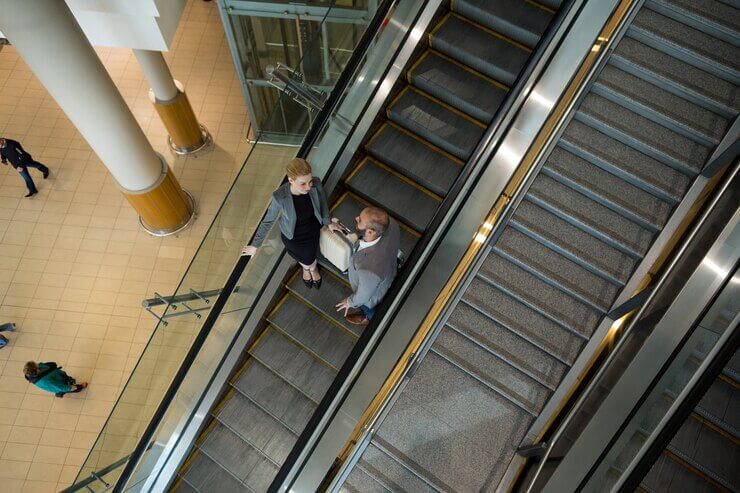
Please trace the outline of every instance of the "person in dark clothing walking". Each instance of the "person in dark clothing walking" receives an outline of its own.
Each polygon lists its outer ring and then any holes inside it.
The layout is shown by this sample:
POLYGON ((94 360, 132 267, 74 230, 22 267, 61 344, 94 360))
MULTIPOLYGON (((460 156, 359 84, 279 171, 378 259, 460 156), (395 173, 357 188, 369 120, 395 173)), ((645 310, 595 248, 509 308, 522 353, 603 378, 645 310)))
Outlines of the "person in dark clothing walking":
POLYGON ((28 361, 24 366, 24 375, 25 379, 45 391, 53 392, 55 396, 61 398, 68 393, 77 393, 87 388, 88 384, 86 383, 77 384, 75 379, 66 374, 55 362, 37 363, 33 361, 28 361))
POLYGON ((49 174, 49 169, 44 165, 34 160, 30 154, 24 150, 20 143, 10 139, 0 138, 0 157, 3 164, 5 164, 9 161, 18 172, 24 180, 28 189, 28 194, 24 197, 30 197, 38 193, 38 191, 28 171, 28 167, 36 168, 43 173, 43 178, 46 179, 49 174))

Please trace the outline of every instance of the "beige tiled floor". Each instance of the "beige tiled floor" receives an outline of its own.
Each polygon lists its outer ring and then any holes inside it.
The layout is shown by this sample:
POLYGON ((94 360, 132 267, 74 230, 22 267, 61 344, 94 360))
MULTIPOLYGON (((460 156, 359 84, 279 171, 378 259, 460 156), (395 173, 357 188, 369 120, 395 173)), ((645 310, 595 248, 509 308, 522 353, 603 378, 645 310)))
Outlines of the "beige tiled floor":
MULTIPOLYGON (((10 167, 0 167, 0 322, 13 321, 19 326, 8 347, 0 350, 0 490, 4 492, 58 491, 72 482, 155 325, 153 317, 139 307, 142 299, 157 293, 173 292, 250 147, 242 141, 248 117, 215 4, 189 0, 171 51, 165 55, 176 78, 183 82, 196 113, 215 137, 216 149, 198 158, 176 158, 165 148, 166 133, 147 98, 148 87, 130 49, 98 49, 99 55, 155 148, 165 156, 183 186, 197 198, 200 213, 194 225, 178 237, 156 239, 139 230, 136 216, 87 144, 10 45, 0 50, 0 134, 20 141, 35 158, 51 167, 51 177, 45 181, 32 169, 40 194, 32 199, 24 199, 25 188, 20 177, 10 167), (59 362, 73 377, 92 383, 86 392, 57 399, 32 387, 22 378, 22 364, 29 359, 59 362)), ((277 159, 290 150, 278 149, 275 158, 245 171, 255 181, 250 198, 254 206, 262 204, 282 173, 277 159)), ((233 241, 236 257, 241 240, 233 241)))

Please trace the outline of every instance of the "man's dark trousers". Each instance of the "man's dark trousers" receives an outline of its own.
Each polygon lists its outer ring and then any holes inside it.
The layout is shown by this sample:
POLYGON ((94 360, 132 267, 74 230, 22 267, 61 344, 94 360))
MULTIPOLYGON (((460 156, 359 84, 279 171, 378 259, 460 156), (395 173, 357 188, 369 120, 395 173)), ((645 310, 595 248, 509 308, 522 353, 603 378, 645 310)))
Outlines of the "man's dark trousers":
POLYGON ((27 162, 22 166, 23 170, 19 172, 19 173, 24 180, 28 189, 29 193, 37 193, 38 191, 28 170, 28 166, 40 170, 45 176, 49 171, 48 167, 36 161, 31 162, 27 162))

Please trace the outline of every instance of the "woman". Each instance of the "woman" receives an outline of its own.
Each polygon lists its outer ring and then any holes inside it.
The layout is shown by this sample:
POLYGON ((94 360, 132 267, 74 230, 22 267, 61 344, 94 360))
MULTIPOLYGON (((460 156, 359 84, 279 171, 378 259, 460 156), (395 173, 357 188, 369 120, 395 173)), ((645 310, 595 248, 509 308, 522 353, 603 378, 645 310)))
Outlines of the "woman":
POLYGON ((328 226, 331 231, 341 231, 341 227, 330 220, 326 198, 320 180, 313 178, 311 166, 305 159, 295 158, 288 163, 286 170, 288 181, 274 192, 265 217, 258 228, 251 245, 245 246, 242 255, 253 255, 261 245, 267 233, 280 214, 279 224, 282 240, 290 256, 298 262, 303 270, 302 277, 304 284, 309 288, 320 288, 322 279, 318 269, 317 258, 320 232, 322 225, 328 226))
POLYGON ((87 388, 88 383, 77 384, 74 378, 67 375, 55 362, 39 363, 32 361, 28 361, 24 366, 23 370, 25 379, 42 389, 54 393, 56 397, 62 398, 66 393, 77 393, 87 388))

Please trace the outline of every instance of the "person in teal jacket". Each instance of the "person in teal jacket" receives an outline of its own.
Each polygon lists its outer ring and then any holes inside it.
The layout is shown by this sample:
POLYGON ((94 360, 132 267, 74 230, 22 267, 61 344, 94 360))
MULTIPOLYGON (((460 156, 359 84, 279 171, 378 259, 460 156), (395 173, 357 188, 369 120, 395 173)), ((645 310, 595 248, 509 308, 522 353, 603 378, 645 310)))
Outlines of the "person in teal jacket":
POLYGON ((76 393, 85 389, 89 385, 86 383, 77 384, 75 379, 66 374, 55 362, 43 362, 37 363, 33 361, 28 361, 24 366, 24 378, 43 390, 54 393, 56 397, 62 398, 66 393, 76 393))

